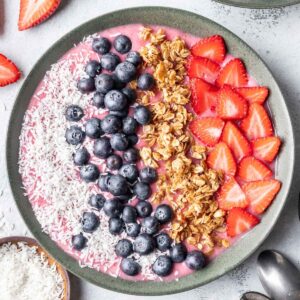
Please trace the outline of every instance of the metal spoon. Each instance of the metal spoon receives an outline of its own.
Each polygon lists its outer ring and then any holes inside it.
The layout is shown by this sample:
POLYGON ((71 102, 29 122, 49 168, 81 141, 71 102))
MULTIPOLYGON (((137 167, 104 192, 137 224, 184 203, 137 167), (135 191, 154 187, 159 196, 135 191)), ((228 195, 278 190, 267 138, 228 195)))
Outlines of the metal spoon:
POLYGON ((243 294, 240 300, 271 300, 271 299, 264 295, 260 293, 256 292, 248 292, 243 294))
POLYGON ((276 251, 266 250, 261 252, 258 258, 258 271, 260 280, 264 288, 273 300, 300 300, 300 273, 298 269, 286 258, 281 254, 276 251))

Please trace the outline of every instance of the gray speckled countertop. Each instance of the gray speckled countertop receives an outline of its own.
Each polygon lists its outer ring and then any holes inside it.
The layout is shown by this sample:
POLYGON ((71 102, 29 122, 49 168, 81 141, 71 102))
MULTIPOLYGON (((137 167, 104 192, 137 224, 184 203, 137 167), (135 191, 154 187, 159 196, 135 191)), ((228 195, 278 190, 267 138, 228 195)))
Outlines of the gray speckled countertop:
MULTIPOLYGON (((265 10, 253 10, 230 7, 215 3, 209 0, 184 1, 178 0, 120 0, 116 1, 74 0, 64 0, 60 9, 51 19, 34 29, 23 32, 17 32, 18 1, 0 0, 0 52, 5 54, 15 61, 26 76, 38 58, 59 38, 78 25, 96 16, 122 8, 147 5, 161 5, 189 10, 207 17, 225 26, 239 36, 257 51, 270 68, 281 87, 291 114, 295 132, 296 142, 296 163, 294 180, 287 204, 275 228, 260 249, 269 248, 278 249, 290 257, 295 263, 300 264, 299 250, 300 246, 300 225, 297 214, 297 202, 300 184, 300 179, 297 175, 300 167, 297 163, 299 157, 300 119, 300 36, 299 32, 300 22, 300 5, 277 9, 265 10)), ((30 235, 15 206, 6 176, 5 167, 5 134, 11 110, 17 93, 23 81, 24 77, 19 82, 13 85, 0 89, 0 122, 1 126, 0 145, 0 236, 11 235, 30 235)), ((264 291, 257 277, 255 266, 258 251, 236 269, 219 279, 203 287, 177 295, 158 297, 162 300, 172 299, 207 300, 234 300, 239 299, 242 293, 249 290, 264 291)), ((145 297, 137 297, 119 294, 102 289, 71 276, 72 288, 72 300, 92 300, 96 299, 115 300, 143 299, 145 297)))

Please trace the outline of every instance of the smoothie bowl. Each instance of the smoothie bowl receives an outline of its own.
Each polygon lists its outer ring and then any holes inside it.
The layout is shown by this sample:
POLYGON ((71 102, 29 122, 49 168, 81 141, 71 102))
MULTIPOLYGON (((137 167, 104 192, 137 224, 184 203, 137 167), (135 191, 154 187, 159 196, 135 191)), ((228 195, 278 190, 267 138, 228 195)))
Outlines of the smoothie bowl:
MULTIPOLYGON (((168 11, 151 8, 148 13, 157 13, 158 19, 154 24, 148 14, 138 9, 124 11, 132 20, 129 25, 112 19, 112 14, 100 18, 108 23, 97 27, 95 20, 87 23, 81 33, 75 31, 65 38, 66 46, 52 57, 27 96, 27 102, 19 119, 19 143, 15 158, 18 163, 17 177, 24 190, 17 193, 26 203, 17 200, 21 213, 31 214, 30 227, 43 245, 47 249, 72 272, 102 286, 119 291, 140 294, 159 294, 177 292, 202 284, 219 276, 251 254, 270 230, 282 208, 291 178, 293 159, 292 136, 287 134, 290 124, 283 100, 272 106, 272 97, 281 95, 265 67, 245 45, 246 57, 236 49, 241 47, 239 39, 231 48, 230 43, 231 34, 206 20, 202 20, 203 33, 175 24, 182 18, 182 11, 168 11), (252 72, 247 62, 248 56, 255 58, 265 74, 252 72), (281 172, 280 161, 285 155, 289 155, 288 168, 281 172), (170 23, 159 21, 163 14, 171 14, 170 23), (281 117, 275 117, 279 104, 281 117), (286 122, 283 130, 277 122, 286 122)), ((11 160, 10 133, 8 139, 8 164, 11 160)), ((193 23, 201 20, 198 16, 187 14, 193 23)))

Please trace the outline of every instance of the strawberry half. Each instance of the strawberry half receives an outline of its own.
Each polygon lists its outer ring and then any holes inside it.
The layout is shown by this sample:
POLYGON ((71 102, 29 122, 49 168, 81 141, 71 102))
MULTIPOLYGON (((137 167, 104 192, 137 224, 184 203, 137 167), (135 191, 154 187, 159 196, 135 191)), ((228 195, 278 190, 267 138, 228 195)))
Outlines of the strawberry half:
POLYGON ((216 81, 219 86, 222 86, 226 84, 230 85, 234 87, 242 87, 248 84, 248 77, 245 66, 241 60, 237 58, 231 60, 222 68, 216 81))
POLYGON ((234 176, 236 172, 237 166, 236 168, 236 163, 233 156, 231 151, 225 142, 219 142, 213 149, 209 154, 207 160, 209 167, 215 170, 219 170, 223 171, 226 175, 229 175, 234 176))
POLYGON ((253 148, 254 156, 259 159, 269 163, 273 161, 277 155, 281 144, 281 140, 277 137, 273 136, 274 137, 269 137, 261 138, 256 140, 252 142, 253 148))
POLYGON ((202 142, 206 145, 209 146, 214 146, 219 140, 225 123, 221 119, 213 117, 206 117, 208 118, 196 119, 190 122, 189 127, 189 128, 194 135, 202 142))
POLYGON ((224 60, 226 52, 225 44, 223 39, 220 35, 215 35, 210 37, 204 38, 200 40, 194 45, 192 46, 191 51, 193 56, 197 56, 204 57, 208 58, 216 62, 220 63, 224 60))
POLYGON ((192 78, 191 81, 192 98, 191 103, 193 109, 196 114, 200 114, 205 112, 209 110, 214 110, 216 106, 217 98, 217 91, 218 89, 213 85, 199 78, 192 78))
POLYGON ((257 159, 252 156, 250 156, 245 158, 240 162, 238 172, 238 176, 243 180, 247 182, 268 179, 272 177, 272 171, 264 164, 257 159))
POLYGON ((223 119, 228 120, 235 120, 244 118, 247 115, 248 107, 247 101, 237 93, 230 87, 230 86, 226 85, 218 91, 218 98, 216 110, 218 116, 223 119))
POLYGON ((229 179, 224 182, 219 191, 217 197, 218 202, 221 209, 228 210, 232 209, 234 207, 238 207, 243 208, 247 207, 249 203, 248 202, 244 193, 240 186, 234 178, 235 177, 230 177, 229 179))
POLYGON ((281 187, 281 183, 278 181, 274 179, 270 180, 266 180, 258 181, 247 183, 243 185, 243 189, 249 202, 250 202, 250 208, 254 213, 259 214, 263 213, 266 209, 272 202, 276 195, 279 191, 281 187))
POLYGON ((16 65, 5 56, 1 54, 0 55, 0 87, 2 87, 15 82, 19 79, 21 75, 19 70, 16 65))
POLYGON ((257 86, 255 87, 246 87, 236 88, 235 90, 242 96, 251 103, 256 103, 263 104, 268 96, 269 92, 268 88, 266 87, 261 87, 257 86))
POLYGON ((259 219, 253 215, 249 213, 243 209, 239 208, 234 208, 229 211, 227 218, 227 232, 228 236, 233 237, 234 237, 240 234, 248 231, 258 224, 259 223, 259 219))
POLYGON ((235 155, 237 161, 239 161, 243 158, 247 156, 251 155, 252 151, 250 144, 246 138, 234 123, 228 121, 224 127, 222 135, 221 140, 227 144, 235 155))
POLYGON ((207 58, 197 57, 191 57, 188 64, 188 76, 191 78, 201 78, 209 82, 210 83, 214 83, 218 75, 220 68, 218 64, 207 58))
POLYGON ((273 127, 267 112, 266 111, 263 106, 257 103, 252 103, 249 107, 249 109, 248 114, 246 118, 242 120, 240 126, 250 140, 271 136, 273 135, 273 127))
POLYGON ((35 26, 42 22, 51 16, 56 10, 60 4, 62 0, 34 0, 36 1, 28 0, 20 0, 20 9, 18 25, 19 30, 21 31, 35 26))

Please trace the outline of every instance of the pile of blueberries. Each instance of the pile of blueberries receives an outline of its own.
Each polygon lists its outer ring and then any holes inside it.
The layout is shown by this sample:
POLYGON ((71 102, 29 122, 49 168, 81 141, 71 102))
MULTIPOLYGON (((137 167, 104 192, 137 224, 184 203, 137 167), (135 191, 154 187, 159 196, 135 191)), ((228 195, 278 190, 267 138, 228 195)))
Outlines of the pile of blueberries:
MULTIPOLYGON (((120 239, 114 249, 117 256, 122 257, 121 268, 124 273, 131 276, 137 275, 141 268, 133 254, 147 255, 153 252, 156 248, 162 252, 169 251, 169 255, 160 255, 152 266, 153 272, 160 276, 167 276, 172 272, 173 264, 185 261, 187 266, 194 270, 202 268, 205 263, 204 255, 199 251, 188 252, 184 244, 180 243, 172 246, 172 241, 168 234, 160 231, 164 225, 170 222, 173 216, 172 208, 166 204, 159 205, 153 213, 153 206, 147 201, 151 195, 151 184, 157 180, 157 171, 149 166, 139 170, 136 165, 139 159, 139 152, 134 146, 138 141, 137 130, 139 125, 147 125, 151 119, 151 114, 147 107, 139 105, 134 108, 133 116, 128 116, 129 108, 137 98, 136 91, 125 86, 131 81, 137 78, 137 87, 142 90, 151 90, 156 82, 151 74, 145 73, 138 76, 138 68, 142 61, 141 57, 138 52, 130 51, 132 46, 131 40, 127 36, 119 35, 114 39, 113 46, 118 53, 123 54, 128 53, 123 63, 115 53, 109 52, 112 46, 109 40, 103 37, 94 39, 92 47, 95 52, 102 55, 100 61, 91 60, 86 64, 85 71, 89 77, 78 80, 77 87, 83 93, 94 92, 93 103, 97 108, 106 108, 109 112, 103 119, 93 118, 86 121, 84 130, 75 124, 66 130, 65 139, 70 144, 79 146, 73 155, 74 164, 80 167, 80 178, 88 183, 97 181, 100 190, 111 194, 113 198, 108 200, 101 194, 94 194, 89 199, 89 204, 93 209, 102 210, 109 218, 108 225, 111 235, 120 235, 124 230, 130 239, 120 239), (93 152, 95 156, 106 160, 106 167, 115 173, 100 173, 97 166, 89 162, 90 155, 87 149, 81 145, 86 136, 95 140, 93 152), (134 207, 127 202, 134 197, 138 198, 138 203, 134 207), (101 73, 103 69, 110 72, 101 73)), ((83 232, 92 233, 97 229, 100 223, 99 217, 92 211, 84 212, 81 220, 83 232)), ((82 108, 76 105, 71 105, 66 110, 65 116, 68 121, 77 122, 85 115, 82 108)), ((86 246, 87 238, 81 233, 72 237, 72 244, 74 249, 81 250, 86 246)))

